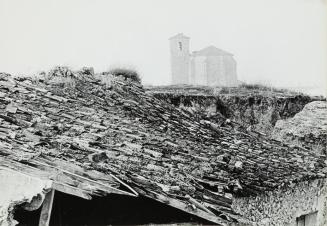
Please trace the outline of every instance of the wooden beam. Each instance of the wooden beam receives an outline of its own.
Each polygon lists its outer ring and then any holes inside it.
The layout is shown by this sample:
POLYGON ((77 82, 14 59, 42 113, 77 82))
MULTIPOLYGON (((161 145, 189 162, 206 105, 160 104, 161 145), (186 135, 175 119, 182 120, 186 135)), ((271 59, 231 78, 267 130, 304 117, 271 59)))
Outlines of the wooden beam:
POLYGON ((76 187, 71 186, 54 181, 53 184, 52 188, 55 190, 71 195, 79 197, 85 199, 90 200, 93 198, 84 190, 80 189, 76 187))
POLYGON ((109 185, 108 183, 104 183, 94 180, 88 178, 71 172, 67 170, 60 168, 60 166, 53 166, 49 164, 45 163, 45 161, 41 162, 40 160, 32 159, 28 162, 35 164, 35 167, 46 171, 50 168, 55 169, 63 173, 72 177, 76 180, 80 180, 79 181, 81 185, 88 183, 89 183, 94 187, 105 192, 106 193, 110 194, 110 193, 126 195, 135 197, 139 194, 136 194, 125 191, 119 189, 109 185))
POLYGON ((188 204, 173 198, 168 197, 155 192, 149 191, 147 191, 153 194, 151 195, 144 195, 152 199, 154 199, 167 205, 169 205, 176 208, 188 213, 199 217, 217 224, 220 226, 224 226, 231 225, 230 222, 211 213, 206 212, 199 208, 194 209, 190 208, 188 204))
MULTIPOLYGON (((88 171, 72 164, 66 163, 63 165, 56 166, 50 165, 48 159, 41 163, 42 159, 38 161, 33 159, 29 160, 30 165, 14 160, 9 157, 0 157, 0 168, 6 168, 14 170, 30 176, 53 181, 53 189, 89 200, 91 199, 91 195, 108 194, 113 193, 138 197, 138 193, 126 184, 114 176, 107 175, 96 171, 88 171), (122 184, 134 193, 121 190, 118 188, 118 184, 122 184), (66 170, 67 168, 73 172, 66 170), (117 185, 117 187, 112 187, 117 185)), ((54 162, 60 164, 60 161, 52 161, 54 162)))
POLYGON ((51 215, 52 208, 54 195, 55 191, 54 189, 50 189, 52 190, 46 194, 43 204, 42 208, 39 222, 39 226, 49 226, 50 219, 51 215))

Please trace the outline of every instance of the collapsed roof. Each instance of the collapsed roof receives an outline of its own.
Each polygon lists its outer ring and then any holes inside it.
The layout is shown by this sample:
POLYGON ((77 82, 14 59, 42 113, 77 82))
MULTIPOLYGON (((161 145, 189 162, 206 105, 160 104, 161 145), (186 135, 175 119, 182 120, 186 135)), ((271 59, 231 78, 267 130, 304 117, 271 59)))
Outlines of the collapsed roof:
POLYGON ((255 137, 243 132, 219 126, 206 121, 200 121, 187 112, 178 109, 145 93, 141 85, 130 80, 105 74, 101 76, 83 72, 74 73, 51 71, 44 79, 36 80, 25 78, 15 78, 7 74, 0 74, 0 166, 19 171, 31 175, 52 180, 54 189, 88 199, 96 195, 102 196, 108 193, 136 196, 146 196, 221 225, 242 221, 242 216, 237 215, 231 208, 233 196, 244 196, 253 195, 291 185, 297 182, 319 178, 324 178, 325 156, 310 153, 298 147, 291 148, 277 141, 255 137))

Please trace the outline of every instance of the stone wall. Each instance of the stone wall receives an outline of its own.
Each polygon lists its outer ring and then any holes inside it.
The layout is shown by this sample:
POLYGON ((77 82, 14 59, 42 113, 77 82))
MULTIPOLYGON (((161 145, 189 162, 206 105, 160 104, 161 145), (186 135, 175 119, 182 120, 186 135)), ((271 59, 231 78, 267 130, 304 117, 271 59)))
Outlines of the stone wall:
POLYGON ((206 60, 207 73, 208 79, 208 83, 205 85, 212 86, 224 86, 228 87, 233 86, 237 86, 236 62, 232 56, 228 55, 223 55, 221 56, 208 56, 206 60))
POLYGON ((190 57, 189 54, 189 38, 180 34, 179 35, 171 39, 170 40, 170 46, 171 64, 172 84, 188 84, 189 82, 190 57))
POLYGON ((236 63, 232 56, 227 55, 225 56, 191 56, 190 74, 190 78, 189 83, 195 85, 218 86, 236 86, 238 82, 237 83, 236 67, 236 63))
POLYGON ((290 226, 297 226, 296 218, 317 211, 317 216, 316 225, 311 226, 327 226, 327 184, 326 180, 316 180, 311 182, 305 182, 297 184, 293 188, 275 191, 261 196, 241 198, 236 198, 233 203, 233 209, 238 213, 244 216, 249 221, 254 222, 253 225, 262 226, 281 226, 285 225, 290 226))
POLYGON ((224 60, 225 57, 229 57, 227 56, 207 56, 206 62, 207 72, 206 76, 208 77, 208 83, 205 85, 212 86, 219 86, 219 85, 223 86, 227 85, 226 72, 226 66, 224 60))
POLYGON ((234 87, 238 85, 237 74, 237 65, 236 61, 233 56, 225 56, 224 58, 224 62, 226 74, 225 73, 226 79, 226 86, 234 86, 234 87))
POLYGON ((202 56, 198 56, 196 57, 192 57, 192 59, 191 64, 192 62, 191 69, 191 78, 195 78, 192 80, 191 79, 192 84, 205 85, 207 85, 208 81, 207 80, 207 73, 205 61, 206 61, 206 57, 202 56))

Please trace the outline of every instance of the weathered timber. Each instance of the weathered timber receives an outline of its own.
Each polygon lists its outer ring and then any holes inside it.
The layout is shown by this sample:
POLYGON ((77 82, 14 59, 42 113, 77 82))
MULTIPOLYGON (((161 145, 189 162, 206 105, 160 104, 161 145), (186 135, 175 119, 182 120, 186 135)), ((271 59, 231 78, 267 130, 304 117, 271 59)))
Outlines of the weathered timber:
POLYGON ((49 226, 51 215, 52 208, 54 195, 55 194, 55 190, 52 189, 51 191, 47 193, 43 202, 41 213, 40 215, 39 226, 49 226))

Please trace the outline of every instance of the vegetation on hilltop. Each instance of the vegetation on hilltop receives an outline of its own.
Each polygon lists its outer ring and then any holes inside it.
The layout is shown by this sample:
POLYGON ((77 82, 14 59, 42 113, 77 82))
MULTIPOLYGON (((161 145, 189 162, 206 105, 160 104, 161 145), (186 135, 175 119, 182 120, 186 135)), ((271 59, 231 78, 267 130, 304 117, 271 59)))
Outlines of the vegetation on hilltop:
POLYGON ((115 76, 122 76, 126 79, 130 79, 138 83, 141 83, 141 79, 140 76, 136 70, 122 67, 116 67, 118 68, 114 68, 108 71, 107 73, 115 76))

